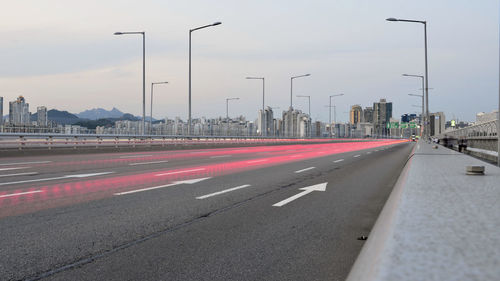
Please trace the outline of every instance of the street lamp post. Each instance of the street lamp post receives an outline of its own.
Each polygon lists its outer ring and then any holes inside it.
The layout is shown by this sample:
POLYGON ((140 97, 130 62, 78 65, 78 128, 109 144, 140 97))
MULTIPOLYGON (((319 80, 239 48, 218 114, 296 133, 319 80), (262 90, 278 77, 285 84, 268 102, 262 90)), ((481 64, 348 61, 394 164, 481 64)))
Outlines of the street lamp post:
POLYGON ((424 132, 425 132, 425 128, 426 126, 424 120, 424 109, 425 111, 424 102, 425 93, 424 91, 425 87, 424 86, 424 76, 420 75, 404 74, 402 74, 403 76, 408 77, 412 77, 421 78, 422 80, 422 95, 418 95, 408 94, 412 96, 417 96, 422 97, 422 109, 421 122, 421 126, 425 127, 424 128, 424 132))
POLYGON ((246 79, 253 79, 262 80, 262 109, 264 112, 265 108, 265 78, 263 77, 246 77, 246 79))
MULTIPOLYGON (((332 125, 331 118, 331 114, 332 102, 332 98, 338 96, 342 96, 345 94, 337 94, 335 95, 330 95, 329 98, 329 116, 330 132, 330 136, 332 135, 331 128, 331 123, 332 125)), ((335 107, 334 110, 334 121, 336 124, 336 116, 335 107)))
POLYGON ((310 97, 312 96, 308 95, 297 95, 297 97, 301 97, 308 98, 308 114, 310 119, 309 132, 310 138, 312 134, 312 128, 311 130, 312 124, 311 108, 310 97))
POLYGON ((429 99, 428 92, 429 88, 428 77, 428 67, 427 34, 427 22, 425 21, 413 20, 404 19, 388 18, 385 20, 395 22, 402 22, 419 23, 424 25, 424 37, 425 59, 425 107, 426 117, 424 129, 424 134, 427 139, 429 136, 429 127, 427 123, 430 121, 429 106, 429 99))
POLYGON ((421 107, 422 109, 422 113, 421 117, 422 115, 420 122, 421 120, 420 124, 421 126, 425 126, 423 125, 424 109, 424 95, 410 94, 407 95, 412 96, 420 97, 422 100, 422 105, 418 107, 421 107))
POLYGON ((191 104, 191 38, 192 32, 205 28, 214 26, 219 25, 222 23, 220 22, 215 22, 215 23, 199 27, 192 29, 189 30, 189 79, 188 77, 189 83, 188 89, 189 93, 188 104, 188 135, 191 135, 192 131, 191 129, 192 125, 191 104))
POLYGON ((290 94, 290 108, 294 107, 293 106, 293 79, 304 77, 307 77, 311 75, 312 74, 303 74, 305 75, 300 75, 291 77, 291 81, 290 94))
POLYGON ((237 98, 226 98, 226 119, 228 131, 227 129, 228 136, 229 134, 229 120, 228 109, 228 105, 230 100, 239 100, 239 98, 235 97, 237 98))
POLYGON ((155 82, 151 83, 151 97, 150 114, 150 134, 152 135, 153 130, 152 127, 152 122, 153 116, 152 118, 153 102, 153 95, 154 85, 161 84, 168 84, 168 82, 164 81, 166 82, 155 82))
POLYGON ((143 41, 143 71, 142 75, 143 81, 143 126, 142 133, 144 136, 145 132, 145 115, 146 117, 145 108, 145 32, 143 31, 139 32, 115 32, 114 35, 121 35, 134 34, 138 34, 142 35, 143 41))

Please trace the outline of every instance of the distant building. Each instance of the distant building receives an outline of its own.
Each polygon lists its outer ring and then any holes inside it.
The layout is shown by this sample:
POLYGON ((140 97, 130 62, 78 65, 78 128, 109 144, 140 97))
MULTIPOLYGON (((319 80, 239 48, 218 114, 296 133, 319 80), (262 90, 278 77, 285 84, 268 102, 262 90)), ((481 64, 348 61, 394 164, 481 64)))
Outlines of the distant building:
POLYGON ((496 110, 489 113, 481 112, 476 114, 476 123, 482 123, 491 121, 499 119, 498 118, 498 110, 496 110))
POLYGON ((31 124, 30 119, 29 104, 25 102, 25 100, 23 96, 19 96, 16 101, 13 101, 9 103, 9 125, 18 126, 28 126, 31 124))
POLYGON ((380 101, 373 104, 373 120, 374 134, 381 136, 385 136, 389 133, 386 127, 392 117, 392 102, 387 102, 386 99, 380 99, 380 101))
POLYGON ((354 125, 360 123, 362 120, 362 113, 363 111, 360 105, 353 105, 352 107, 351 105, 350 116, 350 124, 354 125))
POLYGON ((366 107, 363 111, 363 115, 362 122, 367 123, 373 123, 373 108, 371 107, 366 107))
POLYGON ((268 106, 264 110, 259 110, 258 115, 258 121, 257 125, 259 133, 262 136, 273 136, 274 134, 274 124, 273 113, 272 108, 268 106))
POLYGON ((430 116, 430 135, 433 136, 442 134, 445 130, 445 126, 446 122, 444 113, 442 112, 438 112, 436 113, 431 113, 430 116))
POLYGON ((0 128, 3 124, 3 97, 0 97, 0 128))
POLYGON ((47 108, 44 106, 39 106, 41 107, 37 107, 37 125, 41 127, 47 127, 48 125, 47 108))

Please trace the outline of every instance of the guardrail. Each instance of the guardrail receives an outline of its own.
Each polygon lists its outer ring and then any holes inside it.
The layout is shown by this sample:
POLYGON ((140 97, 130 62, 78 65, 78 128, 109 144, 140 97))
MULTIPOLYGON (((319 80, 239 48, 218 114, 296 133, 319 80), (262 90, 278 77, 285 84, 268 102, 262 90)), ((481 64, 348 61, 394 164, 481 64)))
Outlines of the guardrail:
POLYGON ((371 232, 348 277, 347 281, 438 280, 497 280, 500 275, 500 206, 499 202, 500 198, 500 168, 468 156, 440 146, 436 149, 430 144, 419 141, 414 152, 410 157, 371 232), (485 166, 485 175, 466 175, 466 166, 485 166))
POLYGON ((7 133, 5 134, 0 134, 0 150, 13 149, 23 150, 40 148, 38 149, 70 148, 74 149, 81 148, 103 148, 140 147, 151 146, 162 147, 182 145, 194 145, 205 144, 209 145, 236 144, 260 144, 302 142, 325 142, 339 140, 330 138, 286 138, 264 137, 245 137, 233 136, 229 137, 199 136, 166 136, 144 135, 103 135, 83 134, 73 135, 51 134, 21 134, 7 133))

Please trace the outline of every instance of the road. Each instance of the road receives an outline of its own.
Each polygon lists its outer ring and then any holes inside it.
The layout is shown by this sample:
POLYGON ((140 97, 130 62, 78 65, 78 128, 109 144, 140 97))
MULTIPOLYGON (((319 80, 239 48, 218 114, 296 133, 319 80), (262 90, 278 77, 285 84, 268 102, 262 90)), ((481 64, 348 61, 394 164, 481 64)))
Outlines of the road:
POLYGON ((150 152, 70 155, 5 158, 0 159, 0 275, 1 280, 232 280, 344 280, 364 242, 355 238, 368 234, 406 161, 413 145, 402 141, 387 140, 356 143, 341 143, 150 152))

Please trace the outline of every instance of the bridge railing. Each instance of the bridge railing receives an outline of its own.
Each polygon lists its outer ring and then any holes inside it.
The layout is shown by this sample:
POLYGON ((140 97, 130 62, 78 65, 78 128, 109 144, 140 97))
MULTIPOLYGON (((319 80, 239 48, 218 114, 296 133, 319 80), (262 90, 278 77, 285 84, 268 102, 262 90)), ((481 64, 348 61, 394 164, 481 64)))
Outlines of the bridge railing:
POLYGON ((457 138, 463 137, 472 139, 473 138, 486 138, 490 137, 493 138, 497 137, 498 120, 494 120, 486 122, 480 123, 474 125, 459 129, 443 132, 439 137, 449 136, 457 138))

